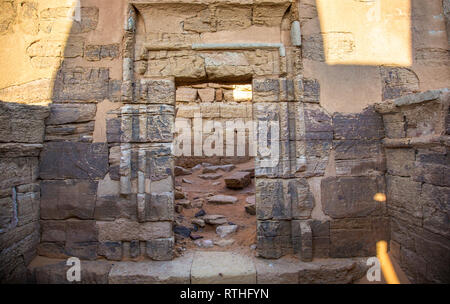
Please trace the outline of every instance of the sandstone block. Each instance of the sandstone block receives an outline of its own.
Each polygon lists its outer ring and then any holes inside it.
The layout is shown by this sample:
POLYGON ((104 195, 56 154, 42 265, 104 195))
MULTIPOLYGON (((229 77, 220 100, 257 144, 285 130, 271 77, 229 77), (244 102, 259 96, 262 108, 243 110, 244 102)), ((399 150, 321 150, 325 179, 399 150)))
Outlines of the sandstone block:
POLYGON ((93 219, 96 202, 97 182, 88 180, 63 180, 59 181, 41 181, 41 200, 40 211, 41 219, 51 220, 64 219, 75 217, 81 219, 93 219))
POLYGON ((146 243, 146 252, 148 257, 154 260, 161 261, 173 260, 174 248, 174 238, 172 237, 170 238, 158 239, 148 240, 146 243))
POLYGON ((242 189, 246 187, 251 184, 251 177, 250 179, 251 174, 247 172, 235 172, 235 173, 229 176, 224 179, 226 184, 227 188, 234 189, 242 189))
POLYGON ((176 91, 176 101, 179 102, 195 102, 197 97, 197 89, 189 88, 178 88, 176 91))
POLYGON ((374 198, 377 193, 381 193, 385 194, 385 190, 384 179, 380 177, 330 177, 322 180, 321 187, 322 207, 325 213, 333 218, 341 218, 362 217, 372 215, 381 215, 385 214, 386 210, 385 202, 377 202, 374 198))
POLYGON ((108 170, 108 150, 106 144, 98 143, 62 142, 46 143, 41 155, 40 170, 40 177, 43 179, 88 179, 103 178, 106 174, 108 170))
POLYGON ((215 204, 219 205, 232 204, 236 203, 238 200, 237 198, 233 196, 221 195, 215 195, 207 198, 208 203, 215 204))
POLYGON ((225 252, 196 252, 192 263, 191 274, 191 284, 256 284, 256 270, 252 260, 247 257, 233 253, 225 252))

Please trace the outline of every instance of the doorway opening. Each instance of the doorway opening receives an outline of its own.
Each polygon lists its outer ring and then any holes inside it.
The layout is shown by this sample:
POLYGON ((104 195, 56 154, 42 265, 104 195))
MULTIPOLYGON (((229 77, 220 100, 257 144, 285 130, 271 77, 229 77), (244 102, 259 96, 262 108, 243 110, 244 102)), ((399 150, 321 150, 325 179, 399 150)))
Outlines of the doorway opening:
POLYGON ((249 254, 256 249, 256 234, 255 177, 255 166, 253 144, 253 136, 252 85, 248 83, 231 84, 227 83, 197 83, 177 85, 176 100, 175 139, 174 143, 175 159, 175 219, 174 230, 176 242, 176 254, 182 254, 186 251, 229 251, 249 254))

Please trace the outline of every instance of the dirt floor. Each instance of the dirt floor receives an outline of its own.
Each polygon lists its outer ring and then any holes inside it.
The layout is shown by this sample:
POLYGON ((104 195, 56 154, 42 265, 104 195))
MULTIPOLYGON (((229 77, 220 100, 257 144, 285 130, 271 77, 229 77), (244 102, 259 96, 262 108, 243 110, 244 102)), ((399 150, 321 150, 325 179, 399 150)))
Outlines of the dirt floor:
MULTIPOLYGON (((225 239, 234 239, 234 244, 222 247, 217 245, 209 248, 203 248, 198 246, 189 238, 182 238, 176 234, 177 240, 176 248, 178 253, 180 253, 190 250, 221 251, 230 251, 243 253, 253 255, 255 251, 252 245, 256 244, 256 216, 248 214, 245 210, 246 201, 249 196, 254 198, 255 192, 254 178, 252 178, 252 183, 244 189, 236 190, 228 189, 225 184, 224 179, 236 172, 241 170, 254 168, 254 160, 245 163, 235 164, 236 168, 230 172, 226 172, 219 170, 215 173, 223 175, 221 178, 214 180, 206 180, 199 177, 202 173, 204 166, 197 170, 193 170, 192 174, 181 176, 176 176, 176 186, 180 187, 185 194, 187 199, 192 202, 196 200, 203 202, 202 207, 198 208, 193 207, 189 209, 183 208, 181 212, 175 214, 177 224, 189 228, 193 228, 191 221, 202 208, 207 214, 224 215, 229 223, 238 225, 238 231, 224 238, 225 239), (234 204, 218 205, 212 204, 207 202, 206 198, 219 194, 237 197, 238 201, 234 204), (193 183, 191 184, 183 182, 183 179, 193 183)), ((198 227, 198 231, 192 231, 191 235, 201 236, 203 240, 219 241, 221 238, 216 232, 217 225, 207 225, 203 228, 198 227)))

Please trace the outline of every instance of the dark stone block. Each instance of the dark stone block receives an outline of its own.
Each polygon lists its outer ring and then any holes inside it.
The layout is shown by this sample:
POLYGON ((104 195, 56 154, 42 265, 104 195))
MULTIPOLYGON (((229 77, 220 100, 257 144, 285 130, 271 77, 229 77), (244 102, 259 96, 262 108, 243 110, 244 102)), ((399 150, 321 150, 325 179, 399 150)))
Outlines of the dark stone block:
POLYGON ((102 143, 59 142, 45 144, 44 149, 41 154, 40 169, 40 177, 43 179, 102 179, 108 171, 108 149, 106 144, 102 143))
POLYGON ((384 136, 384 127, 381 115, 374 111, 373 108, 368 108, 361 113, 355 114, 347 114, 347 115, 338 113, 333 116, 333 123, 335 134, 334 132, 335 139, 364 139, 371 140, 382 139, 384 136))
POLYGON ((98 255, 97 256, 98 244, 97 242, 74 242, 76 243, 67 242, 65 245, 65 252, 67 256, 72 257, 78 257, 79 259, 88 260, 93 260, 97 259, 98 255))
POLYGON ((41 210, 40 208, 41 219, 65 219, 75 217, 82 219, 94 219, 94 213, 97 189, 97 182, 89 180, 62 180, 60 181, 42 181, 41 184, 41 210))
POLYGON ((121 134, 122 136, 121 127, 121 120, 118 118, 110 118, 106 120, 106 130, 107 142, 110 143, 120 143, 121 141, 121 134))
POLYGON ((114 220, 120 218, 127 218, 133 220, 137 220, 137 212, 136 195, 132 195, 125 197, 120 196, 116 195, 97 197, 94 216, 95 220, 101 220, 105 221, 114 220))
POLYGON ((122 260, 123 255, 122 244, 121 242, 100 242, 98 246, 98 255, 105 257, 108 260, 118 261, 122 260))
POLYGON ((383 177, 330 177, 321 180, 321 190, 322 206, 324 213, 333 218, 340 218, 363 217, 370 215, 383 215, 386 211, 386 202, 380 202, 373 199, 377 193, 385 194, 385 186, 383 177))
POLYGON ((173 238, 169 238, 150 240, 146 242, 146 248, 147 256, 152 259, 154 260, 163 261, 171 260, 173 259, 174 251, 174 238, 172 237, 173 238))
POLYGON ((292 251, 291 226, 290 221, 258 221, 257 228, 257 251, 260 256, 264 258, 271 258, 276 259, 292 251))
POLYGON ((109 69, 105 68, 90 68, 76 67, 78 68, 66 69, 62 69, 57 73, 53 93, 53 100, 69 101, 80 100, 88 101, 93 100, 99 101, 108 98, 109 94, 109 69))
POLYGON ((129 254, 130 258, 136 258, 140 256, 140 244, 139 240, 133 240, 131 241, 130 242, 130 252, 129 254))
POLYGON ((305 102, 320 102, 320 84, 318 80, 312 79, 303 79, 302 82, 302 86, 303 96, 302 101, 305 102))

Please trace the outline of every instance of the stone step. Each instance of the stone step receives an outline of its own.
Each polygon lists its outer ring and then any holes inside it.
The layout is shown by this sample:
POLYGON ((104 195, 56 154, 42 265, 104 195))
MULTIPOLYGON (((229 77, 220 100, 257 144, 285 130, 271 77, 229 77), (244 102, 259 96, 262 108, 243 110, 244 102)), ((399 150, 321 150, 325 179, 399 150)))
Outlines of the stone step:
MULTIPOLYGON (((365 276, 368 269, 365 258, 322 259, 311 262, 303 262, 292 256, 274 260, 261 259, 230 252, 208 251, 189 252, 171 261, 147 261, 134 262, 130 261, 114 262, 101 260, 97 261, 81 261, 81 282, 72 282, 84 284, 185 284, 248 284, 252 283, 265 284, 346 284, 356 282, 365 276)), ((28 269, 30 283, 47 284, 68 284, 66 277, 67 272, 71 266, 67 266, 65 260, 36 257, 30 265, 28 269)))

